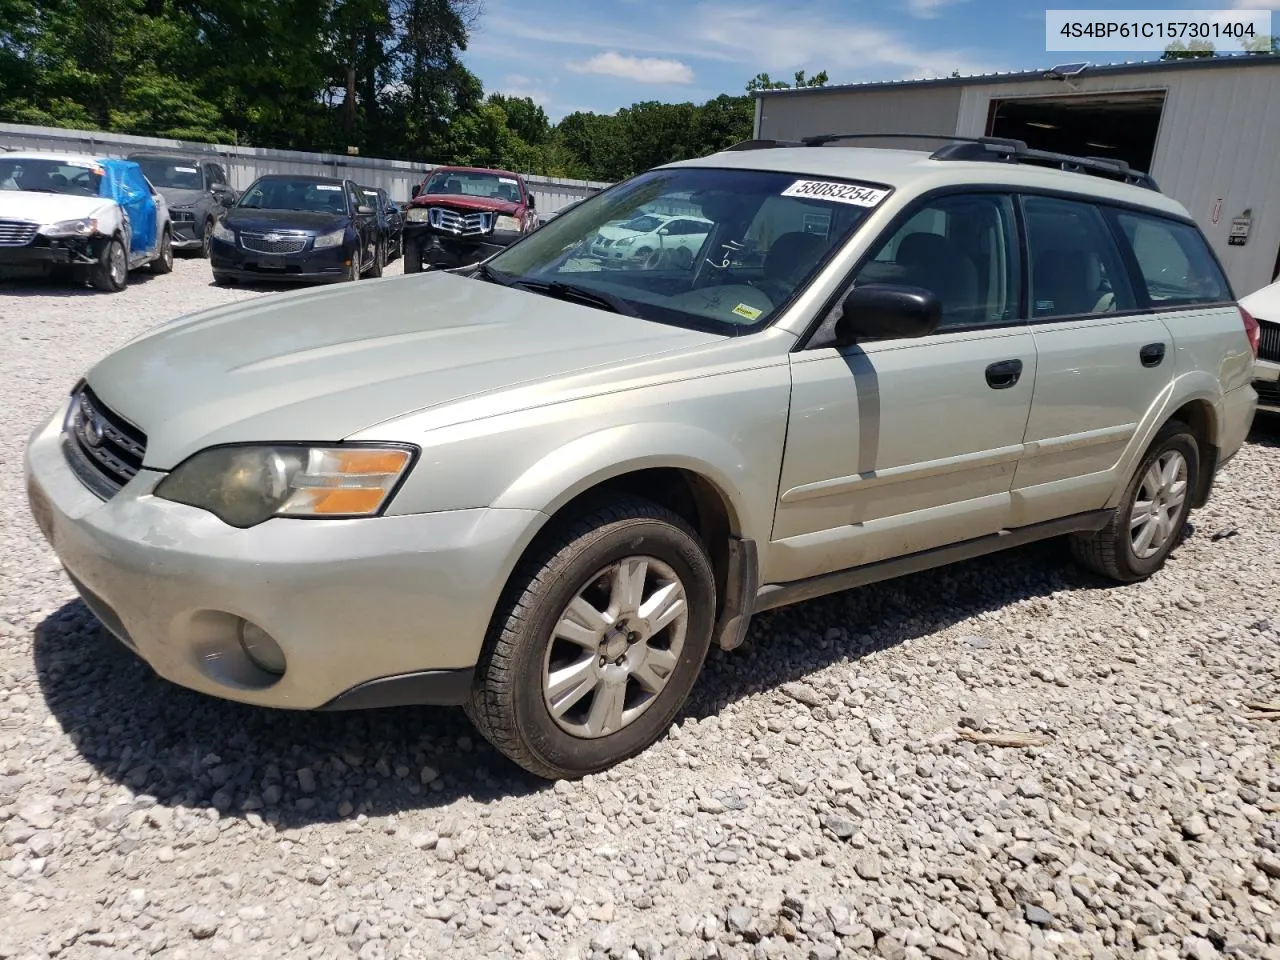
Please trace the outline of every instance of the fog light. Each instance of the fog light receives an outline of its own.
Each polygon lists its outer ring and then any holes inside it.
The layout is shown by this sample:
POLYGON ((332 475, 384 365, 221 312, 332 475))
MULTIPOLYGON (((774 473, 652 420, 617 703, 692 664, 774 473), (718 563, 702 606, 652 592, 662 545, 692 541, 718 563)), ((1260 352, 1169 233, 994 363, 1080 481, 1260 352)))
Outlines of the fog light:
POLYGON ((286 667, 284 654, 279 646, 262 628, 251 622, 242 620, 239 627, 240 643, 246 655, 261 670, 278 676, 284 674, 286 667))

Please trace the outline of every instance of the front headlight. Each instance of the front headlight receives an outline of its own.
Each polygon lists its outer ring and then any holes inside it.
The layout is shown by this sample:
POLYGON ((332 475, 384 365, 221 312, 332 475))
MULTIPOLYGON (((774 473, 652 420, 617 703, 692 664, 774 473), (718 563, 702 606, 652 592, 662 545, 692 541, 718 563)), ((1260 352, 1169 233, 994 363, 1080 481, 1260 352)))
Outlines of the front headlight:
POLYGON ((635 240, 635 237, 626 237, 616 241, 615 246, 620 247, 628 247, 634 244, 635 240))
POLYGON ((154 496, 210 511, 232 527, 247 528, 276 517, 343 518, 377 516, 411 464, 417 448, 397 445, 353 446, 275 445, 214 447, 195 454, 172 471, 155 487, 154 496))
POLYGON ((55 238, 66 237, 87 237, 93 235, 97 230, 97 220, 93 218, 79 218, 81 219, 67 220, 58 222, 40 227, 38 231, 42 235, 55 238))
POLYGON ((234 232, 221 221, 217 221, 214 226, 212 233, 213 237, 221 241, 234 244, 236 240, 234 232))
POLYGON ((405 214, 405 218, 407 222, 425 222, 429 220, 429 209, 421 207, 410 207, 405 214))
POLYGON ((496 218, 494 229, 499 231, 522 232, 522 226, 519 219, 512 216, 501 215, 496 218))
POLYGON ((345 235, 345 229, 340 229, 335 231, 325 234, 316 237, 313 242, 313 249, 325 249, 342 245, 345 235))

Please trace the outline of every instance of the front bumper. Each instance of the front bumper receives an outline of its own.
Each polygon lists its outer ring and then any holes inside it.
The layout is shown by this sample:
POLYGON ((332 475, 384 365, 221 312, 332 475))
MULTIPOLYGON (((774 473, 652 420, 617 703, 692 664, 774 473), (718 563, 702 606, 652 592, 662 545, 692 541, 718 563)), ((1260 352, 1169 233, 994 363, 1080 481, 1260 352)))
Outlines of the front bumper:
POLYGON ((256 253, 215 237, 211 244, 210 259, 211 269, 215 274, 252 282, 338 282, 348 278, 349 265, 356 252, 349 243, 316 251, 309 249, 297 254, 271 255, 256 253))
POLYGON ((412 256, 416 250, 423 264, 443 268, 465 267, 482 261, 500 252, 523 235, 517 232, 497 231, 482 235, 463 237, 437 231, 428 224, 407 222, 403 228, 402 240, 407 256, 412 256))
POLYGON ((413 703, 458 703, 464 701, 497 598, 518 555, 539 525, 537 511, 476 509, 351 520, 274 519, 247 530, 230 528, 207 512, 153 497, 151 491, 164 473, 145 468, 109 501, 99 499, 72 473, 61 447, 62 409, 28 440, 25 467, 31 511, 87 605, 106 626, 166 680, 207 694, 264 706, 295 709, 338 709, 413 703), (240 617, 268 632, 284 653, 287 669, 277 678, 254 666, 238 644, 240 617))
POLYGON ((199 248, 202 244, 202 223, 197 214, 187 211, 172 211, 171 216, 171 233, 173 249, 180 250, 199 248))
POLYGON ((78 237, 53 239, 38 235, 32 242, 21 246, 0 246, 0 267, 43 268, 50 266, 91 266, 96 262, 106 238, 98 237, 78 237))
POLYGON ((1258 360, 1255 364, 1255 378, 1253 386, 1258 396, 1258 410, 1270 413, 1280 413, 1280 362, 1265 360, 1258 360))

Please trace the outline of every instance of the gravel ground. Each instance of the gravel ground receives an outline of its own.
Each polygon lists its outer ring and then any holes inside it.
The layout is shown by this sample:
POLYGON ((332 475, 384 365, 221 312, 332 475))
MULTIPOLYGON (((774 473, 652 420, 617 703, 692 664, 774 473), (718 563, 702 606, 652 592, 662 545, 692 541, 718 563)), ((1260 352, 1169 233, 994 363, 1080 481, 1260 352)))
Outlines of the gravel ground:
POLYGON ((1060 544, 1046 544, 775 612, 755 620, 745 649, 711 658, 688 711, 663 741, 634 761, 583 782, 548 785, 524 776, 492 751, 456 711, 413 709, 342 715, 293 715, 215 701, 160 681, 94 624, 27 517, 20 481, 22 440, 92 360, 146 327, 188 309, 261 294, 210 287, 206 263, 179 260, 174 276, 140 279, 114 298, 36 284, 2 285, 0 563, 0 957, 260 957, 831 958, 1280 957, 1280 721, 1250 717, 1252 701, 1279 701, 1280 429, 1261 422, 1167 569, 1145 585, 1110 587, 1071 566, 1060 544), (1014 732, 1034 735, 1036 745, 1009 747, 974 741, 1014 732))

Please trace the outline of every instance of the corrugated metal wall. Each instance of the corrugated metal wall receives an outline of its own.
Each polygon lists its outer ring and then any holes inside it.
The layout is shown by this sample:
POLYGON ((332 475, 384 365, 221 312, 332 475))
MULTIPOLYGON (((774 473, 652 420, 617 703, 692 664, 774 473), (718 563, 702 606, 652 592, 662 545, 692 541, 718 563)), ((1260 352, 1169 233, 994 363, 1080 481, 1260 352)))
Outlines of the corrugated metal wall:
POLYGON ((1070 86, 1061 81, 1043 80, 966 86, 955 132, 960 135, 984 136, 992 99, 1096 94, 1120 91, 1163 91, 1166 95, 1151 172, 1163 192, 1181 202, 1196 219, 1220 257, 1238 296, 1270 284, 1280 248, 1280 64, 1261 63, 1252 65, 1170 73, 1156 77, 1140 74, 1088 77, 1087 72, 1070 86), (1245 246, 1228 246, 1227 239, 1232 219, 1248 208, 1253 213, 1250 233, 1245 246), (1220 199, 1217 223, 1212 220, 1220 199))
MULTIPOLYGON (((161 150, 216 156, 222 159, 234 187, 244 189, 263 173, 281 173, 349 177, 366 186, 383 187, 394 200, 409 200, 411 189, 434 164, 224 145, 199 144, 159 138, 128 136, 102 132, 61 129, 0 123, 0 146, 25 150, 121 156, 134 151, 161 150)), ((539 212, 545 216, 608 185, 597 182, 557 179, 526 175, 539 212)))
POLYGON ((1215 64, 1214 69, 1083 75, 1068 82, 1042 79, 921 87, 855 88, 765 96, 758 99, 758 137, 793 138, 827 132, 870 132, 885 131, 949 133, 965 136, 985 136, 991 101, 1027 97, 1058 97, 1125 91, 1164 91, 1166 96, 1152 171, 1163 192, 1183 203, 1199 222, 1222 261, 1238 294, 1243 295, 1271 282, 1280 244, 1280 63, 1254 62, 1243 66, 1215 64), (1249 208, 1253 217, 1247 245, 1235 248, 1226 242, 1232 219, 1249 208), (1221 200, 1217 223, 1212 219, 1221 200))
MULTIPOLYGON (((903 86, 890 89, 859 91, 834 90, 791 96, 769 94, 758 99, 758 137, 775 139, 791 139, 823 133, 888 132, 950 134, 955 131, 963 87, 914 88, 903 86)), ((884 145, 915 147, 915 143, 885 142, 884 145)), ((866 141, 860 145, 877 146, 875 141, 866 141)))

